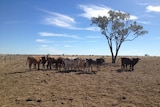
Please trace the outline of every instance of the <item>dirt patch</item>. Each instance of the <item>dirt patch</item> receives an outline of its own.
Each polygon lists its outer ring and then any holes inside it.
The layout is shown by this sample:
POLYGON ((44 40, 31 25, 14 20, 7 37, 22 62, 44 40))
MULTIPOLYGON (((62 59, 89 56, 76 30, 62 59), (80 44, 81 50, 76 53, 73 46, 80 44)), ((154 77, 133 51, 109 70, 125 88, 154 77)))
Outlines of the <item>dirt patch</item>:
POLYGON ((25 63, 26 58, 16 59, 11 61, 0 63, 0 82, 1 80, 0 89, 0 106, 3 107, 34 107, 32 106, 39 107, 113 107, 160 107, 160 57, 141 57, 141 61, 135 66, 135 70, 132 72, 122 72, 124 71, 119 72, 120 68, 119 64, 114 65, 110 63, 110 57, 106 57, 107 64, 100 67, 100 71, 93 73, 86 73, 82 71, 74 72, 59 72, 55 70, 41 70, 39 71, 35 70, 29 71, 25 63))

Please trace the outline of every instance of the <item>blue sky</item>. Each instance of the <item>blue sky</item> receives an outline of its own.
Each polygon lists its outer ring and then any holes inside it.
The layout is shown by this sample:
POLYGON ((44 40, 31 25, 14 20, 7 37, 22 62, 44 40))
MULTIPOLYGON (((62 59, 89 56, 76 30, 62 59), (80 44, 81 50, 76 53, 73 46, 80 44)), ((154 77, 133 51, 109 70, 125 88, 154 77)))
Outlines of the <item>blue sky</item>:
POLYGON ((110 55, 110 51, 107 42, 106 38, 104 37, 96 26, 91 26, 91 17, 95 17, 99 15, 107 15, 107 13, 110 9, 115 10, 119 10, 125 12, 130 13, 132 19, 137 21, 141 25, 145 28, 144 29, 149 31, 149 33, 139 37, 131 42, 124 42, 120 48, 119 55, 141 55, 148 54, 154 56, 160 56, 160 1, 158 0, 62 0, 64 1, 56 0, 0 0, 0 54, 63 54, 77 55, 75 54, 83 55, 110 55))

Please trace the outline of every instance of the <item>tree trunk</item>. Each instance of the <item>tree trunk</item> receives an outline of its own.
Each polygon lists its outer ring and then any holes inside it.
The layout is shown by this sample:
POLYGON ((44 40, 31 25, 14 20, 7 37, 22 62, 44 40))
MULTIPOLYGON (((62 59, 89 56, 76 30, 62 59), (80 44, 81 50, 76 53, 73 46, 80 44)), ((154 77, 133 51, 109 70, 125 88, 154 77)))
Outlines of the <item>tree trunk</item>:
POLYGON ((120 45, 118 49, 116 49, 116 54, 114 56, 113 51, 111 51, 112 57, 112 63, 116 63, 116 61, 118 53, 120 47, 120 45))
POLYGON ((112 57, 112 63, 115 63, 115 59, 116 61, 113 51, 112 46, 110 46, 110 50, 112 57))
POLYGON ((114 56, 112 56, 112 63, 115 63, 116 61, 116 57, 114 56))
POLYGON ((109 39, 107 35, 105 35, 107 39, 110 50, 112 57, 112 63, 116 63, 116 59, 118 54, 118 52, 122 43, 122 42, 118 45, 116 47, 116 54, 114 55, 112 44, 112 39, 109 39))
POLYGON ((110 48, 111 53, 112 57, 112 63, 115 63, 116 61, 116 57, 118 57, 114 55, 112 48, 110 48))

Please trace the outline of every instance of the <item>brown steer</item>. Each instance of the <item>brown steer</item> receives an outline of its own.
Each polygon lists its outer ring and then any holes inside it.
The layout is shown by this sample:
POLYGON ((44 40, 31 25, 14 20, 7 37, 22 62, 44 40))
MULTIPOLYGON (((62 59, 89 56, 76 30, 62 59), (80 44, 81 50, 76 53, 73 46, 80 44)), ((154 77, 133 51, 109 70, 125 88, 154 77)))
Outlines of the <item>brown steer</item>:
POLYGON ((28 61, 29 66, 29 70, 31 70, 32 63, 33 64, 35 68, 37 64, 38 66, 38 71, 40 69, 39 66, 40 68, 40 63, 44 64, 43 65, 44 68, 45 61, 46 63, 45 56, 28 56, 27 58, 26 65, 28 61))

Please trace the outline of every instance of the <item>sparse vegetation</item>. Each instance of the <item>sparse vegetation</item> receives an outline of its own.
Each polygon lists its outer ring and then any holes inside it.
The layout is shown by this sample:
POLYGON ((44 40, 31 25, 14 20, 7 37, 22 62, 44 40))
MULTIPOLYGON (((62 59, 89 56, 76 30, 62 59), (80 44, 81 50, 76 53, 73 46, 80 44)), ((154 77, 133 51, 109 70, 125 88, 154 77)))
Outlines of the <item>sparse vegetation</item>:
MULTIPOLYGON (((0 65, 0 82, 1 80, 0 89, 0 106, 3 107, 32 107, 30 106, 39 107, 113 107, 159 107, 160 105, 160 57, 140 57, 141 59, 139 63, 135 66, 135 70, 132 72, 119 72, 120 67, 120 63, 115 66, 110 63, 112 59, 109 57, 105 57, 106 64, 100 67, 101 70, 94 74, 87 74, 82 72, 68 72, 70 73, 59 72, 55 70, 41 70, 39 71, 35 70, 29 71, 28 66, 26 66, 26 60, 27 56, 16 56, 14 60, 3 63, 1 60, 0 65)), ((94 56, 86 56, 89 57, 96 57, 94 56)))

